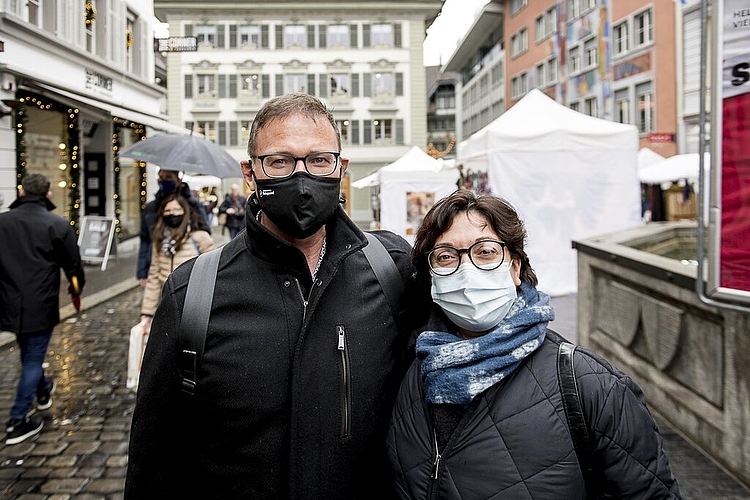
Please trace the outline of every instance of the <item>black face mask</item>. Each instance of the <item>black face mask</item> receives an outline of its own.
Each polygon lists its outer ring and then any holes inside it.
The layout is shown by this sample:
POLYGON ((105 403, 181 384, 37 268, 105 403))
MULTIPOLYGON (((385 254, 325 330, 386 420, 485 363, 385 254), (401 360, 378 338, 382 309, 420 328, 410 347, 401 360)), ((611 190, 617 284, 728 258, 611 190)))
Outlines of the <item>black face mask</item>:
POLYGON ((175 181, 167 180, 160 180, 159 185, 160 189, 165 196, 172 193, 176 190, 177 184, 175 181))
POLYGON ((339 203, 340 183, 340 177, 316 177, 304 172, 300 172, 282 179, 255 179, 259 204, 265 215, 285 233, 290 236, 297 239, 304 239, 316 233, 329 219, 334 213, 339 203))
POLYGON ((171 228, 175 228, 179 227, 182 223, 185 215, 169 215, 163 217, 165 225, 171 228))

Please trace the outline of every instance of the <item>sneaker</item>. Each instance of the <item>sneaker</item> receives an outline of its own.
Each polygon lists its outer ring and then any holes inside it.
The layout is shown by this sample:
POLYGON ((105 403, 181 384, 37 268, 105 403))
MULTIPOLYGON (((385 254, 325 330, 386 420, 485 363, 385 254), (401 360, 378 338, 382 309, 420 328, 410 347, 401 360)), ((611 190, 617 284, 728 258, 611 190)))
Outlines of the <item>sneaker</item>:
POLYGON ((43 426, 43 422, 41 418, 35 417, 30 418, 26 417, 23 419, 18 419, 10 420, 7 425, 7 434, 6 445, 14 445, 20 443, 33 436, 41 432, 43 426))
POLYGON ((52 404, 51 395, 55 393, 56 387, 56 383, 53 378, 52 383, 50 390, 46 394, 41 396, 37 396, 37 410, 45 410, 50 408, 52 404))

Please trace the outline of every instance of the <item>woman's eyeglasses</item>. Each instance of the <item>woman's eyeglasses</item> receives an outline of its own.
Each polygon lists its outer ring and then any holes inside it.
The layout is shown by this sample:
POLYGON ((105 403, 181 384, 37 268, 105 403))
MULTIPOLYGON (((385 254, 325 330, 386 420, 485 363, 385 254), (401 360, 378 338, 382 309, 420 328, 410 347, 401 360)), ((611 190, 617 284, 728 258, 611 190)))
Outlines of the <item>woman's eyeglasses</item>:
POLYGON ((433 274, 440 276, 445 276, 453 274, 459 268, 462 253, 468 254, 470 262, 476 267, 481 270, 490 271, 499 267, 504 261, 504 257, 506 244, 502 242, 494 240, 483 240, 472 244, 469 248, 459 249, 449 246, 439 246, 428 252, 427 254, 428 264, 433 274))

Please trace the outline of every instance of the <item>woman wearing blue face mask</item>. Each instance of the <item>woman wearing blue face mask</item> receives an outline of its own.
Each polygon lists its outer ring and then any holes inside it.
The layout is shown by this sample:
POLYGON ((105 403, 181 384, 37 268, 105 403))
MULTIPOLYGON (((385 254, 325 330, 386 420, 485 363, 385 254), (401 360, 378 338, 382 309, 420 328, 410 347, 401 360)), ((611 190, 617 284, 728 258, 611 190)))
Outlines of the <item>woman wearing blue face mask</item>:
POLYGON ((199 224, 197 211, 191 209, 187 200, 179 194, 174 193, 165 197, 158 211, 154 229, 151 261, 141 307, 141 320, 145 322, 146 330, 150 327, 150 323, 159 301, 163 285, 167 278, 177 266, 188 260, 214 248, 214 244, 211 235, 206 231, 197 229, 199 224))
POLYGON ((524 250, 526 231, 515 209, 502 199, 461 190, 439 201, 426 215, 416 237, 411 257, 425 283, 429 282, 434 308, 428 324, 416 340, 417 359, 403 381, 394 409, 387 442, 398 497, 405 499, 488 499, 679 498, 679 490, 662 447, 661 438, 637 384, 597 355, 578 349, 573 352, 573 364, 590 445, 587 456, 574 447, 557 375, 558 349, 563 339, 546 327, 555 317, 547 295, 536 289, 537 279, 524 250), (579 456, 591 463, 585 479, 579 456))

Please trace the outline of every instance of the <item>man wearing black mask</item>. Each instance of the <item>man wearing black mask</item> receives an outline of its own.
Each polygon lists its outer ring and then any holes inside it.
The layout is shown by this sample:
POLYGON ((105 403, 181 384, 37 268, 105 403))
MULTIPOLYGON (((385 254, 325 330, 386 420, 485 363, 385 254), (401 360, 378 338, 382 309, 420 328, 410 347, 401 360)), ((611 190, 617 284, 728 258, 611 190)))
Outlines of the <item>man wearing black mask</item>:
POLYGON ((412 356, 408 347, 411 326, 401 320, 420 317, 410 308, 413 269, 406 240, 383 230, 375 235, 388 251, 407 287, 393 311, 362 250, 369 242, 340 206, 340 183, 350 161, 341 155, 341 139, 332 114, 316 97, 298 92, 270 99, 257 114, 250 130, 247 161, 240 162, 244 177, 253 192, 246 205, 245 231, 223 246, 194 397, 181 394, 176 340, 192 262, 184 263, 168 278, 152 325, 132 425, 125 497, 296 499, 389 499, 393 494, 383 447, 394 394, 412 356))
POLYGON ((140 242, 138 255, 136 276, 141 286, 145 288, 148 276, 152 253, 151 247, 152 235, 158 210, 166 196, 173 193, 178 193, 186 199, 192 208, 198 215, 199 224, 196 230, 211 232, 204 209, 200 201, 192 197, 190 187, 181 181, 180 172, 171 170, 160 169, 158 173, 159 187, 154 200, 146 204, 141 217, 140 242))

